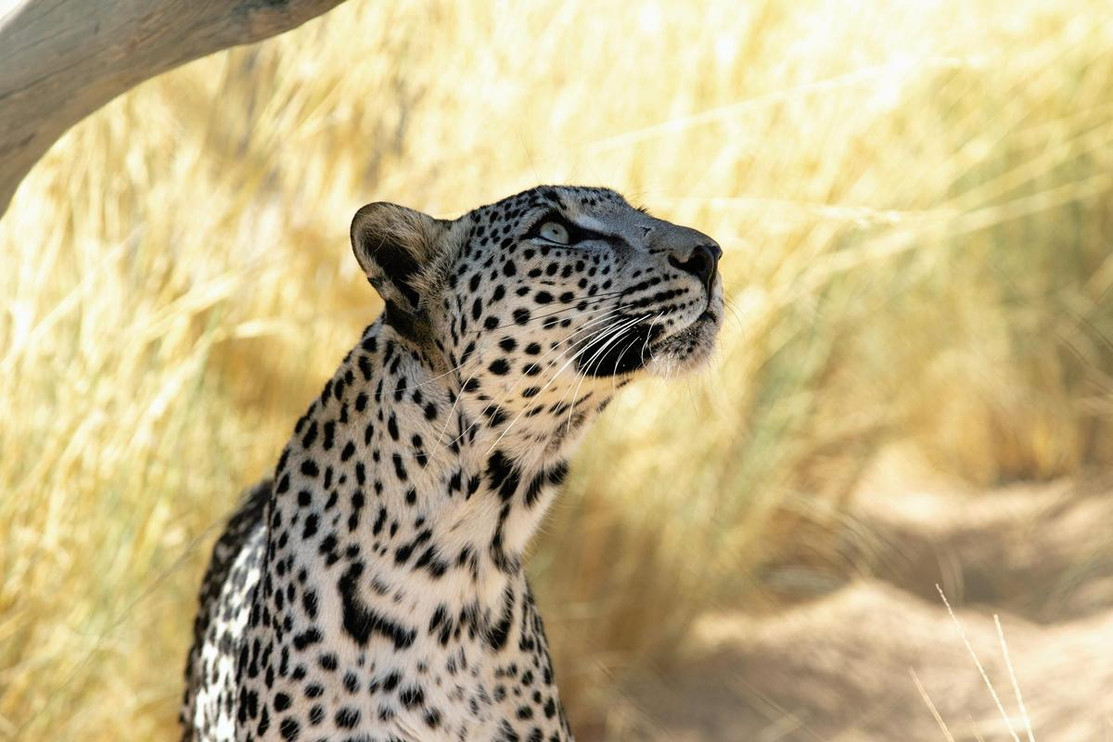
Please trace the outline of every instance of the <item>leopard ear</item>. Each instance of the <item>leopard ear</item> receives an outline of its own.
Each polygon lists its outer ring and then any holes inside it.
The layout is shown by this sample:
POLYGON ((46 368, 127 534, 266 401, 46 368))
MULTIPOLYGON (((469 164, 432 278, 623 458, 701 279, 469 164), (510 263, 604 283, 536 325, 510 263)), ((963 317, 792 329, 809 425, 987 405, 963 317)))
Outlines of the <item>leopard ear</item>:
POLYGON ((446 223, 421 212, 387 202, 377 202, 362 206, 353 217, 350 233, 354 254, 369 281, 387 304, 388 311, 406 315, 417 315, 421 310, 423 286, 423 269, 431 263, 438 250, 446 229, 446 223))

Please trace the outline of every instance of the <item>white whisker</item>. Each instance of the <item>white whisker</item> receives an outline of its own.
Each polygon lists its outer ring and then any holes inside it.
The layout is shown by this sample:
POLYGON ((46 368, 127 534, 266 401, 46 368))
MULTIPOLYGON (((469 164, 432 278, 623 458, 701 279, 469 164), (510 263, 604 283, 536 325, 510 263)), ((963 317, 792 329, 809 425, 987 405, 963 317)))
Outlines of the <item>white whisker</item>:
MULTIPOLYGON (((590 344, 572 356, 553 376, 541 389, 542 392, 550 386, 560 375, 565 369, 590 348, 590 344)), ((491 446, 486 453, 490 453, 514 426, 524 413, 524 411, 518 414, 491 446)), ((651 315, 645 315, 642 317, 636 318, 620 325, 618 329, 611 332, 616 332, 622 330, 631 325, 641 321, 651 315)))

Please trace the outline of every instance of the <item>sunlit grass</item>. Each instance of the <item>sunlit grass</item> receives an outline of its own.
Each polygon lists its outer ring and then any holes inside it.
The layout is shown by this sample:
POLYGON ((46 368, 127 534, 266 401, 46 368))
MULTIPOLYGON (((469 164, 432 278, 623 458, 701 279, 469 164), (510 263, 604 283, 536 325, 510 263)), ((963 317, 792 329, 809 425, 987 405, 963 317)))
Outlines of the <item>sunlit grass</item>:
POLYGON ((611 184, 664 217, 696 226, 720 240, 732 307, 713 368, 698 378, 644 384, 627 392, 589 438, 533 562, 563 689, 577 721, 593 719, 616 673, 669 659, 692 618, 710 606, 754 598, 761 565, 788 547, 837 572, 837 544, 822 539, 873 447, 889 437, 912 437, 941 466, 981 483, 1054 476, 1113 458, 1113 98, 1113 24, 1103 2, 733 3, 406 4, 397 8, 353 0, 320 21, 260 46, 215 56, 143 85, 71 131, 33 172, 0 224, 0 410, 0 739, 136 739, 171 737, 196 588, 211 541, 242 487, 267 473, 296 418, 379 306, 348 252, 347 226, 358 205, 385 198, 447 217, 541 181, 611 184))

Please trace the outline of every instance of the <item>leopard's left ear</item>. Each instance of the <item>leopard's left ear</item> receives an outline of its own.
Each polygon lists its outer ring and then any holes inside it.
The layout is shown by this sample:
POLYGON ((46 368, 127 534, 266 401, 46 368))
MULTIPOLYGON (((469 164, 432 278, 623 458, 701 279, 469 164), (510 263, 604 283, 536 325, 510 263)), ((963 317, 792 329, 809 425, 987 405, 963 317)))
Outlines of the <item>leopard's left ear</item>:
POLYGON ((376 202, 364 206, 357 211, 352 222, 350 233, 353 250, 357 260, 371 283, 387 304, 388 312, 406 315, 416 315, 421 313, 424 284, 424 269, 431 264, 438 253, 447 230, 448 223, 418 211, 387 202, 376 202))

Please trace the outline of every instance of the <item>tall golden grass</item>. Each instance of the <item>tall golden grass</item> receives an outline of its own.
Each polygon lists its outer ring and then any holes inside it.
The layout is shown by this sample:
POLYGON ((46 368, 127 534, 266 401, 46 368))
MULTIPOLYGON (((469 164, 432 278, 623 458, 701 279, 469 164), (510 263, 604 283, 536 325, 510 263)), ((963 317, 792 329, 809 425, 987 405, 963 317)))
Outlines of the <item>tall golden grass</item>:
POLYGON ((562 683, 576 722, 598 721, 613 679, 672 657, 691 620, 710 606, 757 598, 764 564, 788 547, 825 570, 843 571, 833 525, 863 463, 883 439, 912 438, 942 466, 980 483, 1050 477, 1113 459, 1113 19, 1104 0, 924 0, 916 3, 768 2, 375 3, 353 0, 320 20, 262 45, 215 55, 145 84, 71 130, 35 169, 0 224, 0 693, 0 739, 151 739, 172 737, 196 591, 208 549, 241 488, 268 473, 297 416, 379 306, 349 254, 346 233, 351 214, 364 202, 386 198, 448 217, 538 182, 606 183, 667 218, 695 225, 720 239, 732 308, 713 369, 688 381, 640 384, 612 408, 586 445, 532 563, 562 683))

